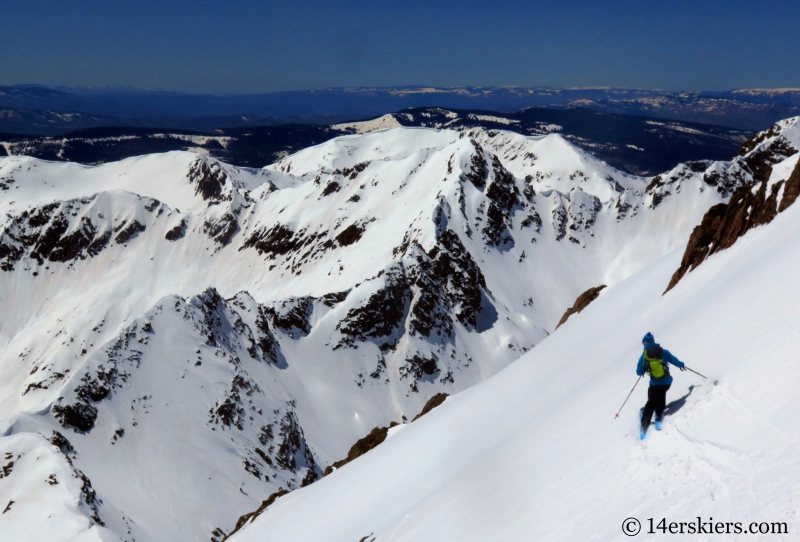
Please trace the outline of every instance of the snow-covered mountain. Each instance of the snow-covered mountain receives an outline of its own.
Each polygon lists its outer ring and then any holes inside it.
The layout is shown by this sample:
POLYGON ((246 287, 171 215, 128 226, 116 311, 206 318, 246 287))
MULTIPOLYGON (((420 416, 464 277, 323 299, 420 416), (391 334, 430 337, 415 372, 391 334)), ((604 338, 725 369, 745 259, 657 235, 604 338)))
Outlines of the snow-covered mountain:
MULTIPOLYGON (((451 398, 419 421, 391 429, 386 442, 316 484, 281 497, 231 538, 232 542, 297 540, 340 541, 630 540, 631 535, 646 539, 712 540, 795 540, 800 526, 796 505, 800 499, 800 426, 794 413, 800 406, 796 352, 800 344, 797 323, 800 313, 800 294, 796 286, 800 237, 800 205, 783 206, 784 194, 771 203, 782 209, 770 223, 748 231, 734 245, 710 257, 662 297, 662 292, 682 256, 679 248, 601 293, 599 298, 538 346, 492 378, 451 398), (640 384, 617 420, 614 416, 636 379, 634 371, 641 349, 639 339, 647 330, 690 367, 709 376, 707 381, 694 373, 674 371, 663 428, 640 442, 637 409, 646 401, 645 382, 640 384)), ((775 186, 794 176, 794 196, 800 183, 797 154, 775 166, 775 186)))
POLYGON ((547 338, 579 294, 599 285, 615 286, 680 250, 707 210, 741 186, 754 183, 753 166, 775 160, 794 144, 795 119, 763 137, 733 162, 692 162, 650 179, 623 174, 555 134, 533 138, 505 131, 398 128, 344 136, 299 152, 261 170, 239 169, 187 151, 150 155, 94 167, 17 157, 0 158, 0 428, 8 473, 0 480, 1 532, 23 533, 28 539, 53 540, 34 520, 43 501, 64 539, 74 535, 90 540, 219 540, 273 492, 308 485, 374 427, 412 419, 436 393, 458 394, 489 378, 534 347, 554 342, 547 338))

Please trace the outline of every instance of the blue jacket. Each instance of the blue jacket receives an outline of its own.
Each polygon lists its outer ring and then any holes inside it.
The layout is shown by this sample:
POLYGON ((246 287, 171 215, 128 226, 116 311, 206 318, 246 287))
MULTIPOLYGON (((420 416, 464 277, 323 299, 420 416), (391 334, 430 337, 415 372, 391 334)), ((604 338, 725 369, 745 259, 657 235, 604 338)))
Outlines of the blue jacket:
MULTIPOLYGON (((684 363, 679 360, 667 350, 663 348, 663 361, 680 368, 684 367, 684 363)), ((670 385, 673 381, 672 375, 658 379, 650 379, 650 386, 663 386, 670 385)), ((643 352, 638 361, 636 372, 638 376, 643 376, 645 373, 645 363, 644 354, 643 352)), ((650 342, 643 345, 645 349, 653 345, 660 346, 656 343, 650 342)))

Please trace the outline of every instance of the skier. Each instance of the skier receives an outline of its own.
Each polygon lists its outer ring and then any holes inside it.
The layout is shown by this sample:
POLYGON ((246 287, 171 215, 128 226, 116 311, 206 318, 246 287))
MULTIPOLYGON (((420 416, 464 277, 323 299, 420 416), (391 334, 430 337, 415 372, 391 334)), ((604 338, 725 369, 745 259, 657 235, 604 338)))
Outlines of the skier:
POLYGON ((644 350, 638 361, 636 372, 640 377, 646 373, 650 373, 650 386, 648 390, 648 401, 640 412, 641 422, 640 439, 644 440, 652 416, 655 411, 655 425, 657 430, 661 430, 662 417, 666 402, 666 394, 673 380, 669 373, 669 364, 676 366, 682 371, 686 370, 684 364, 668 351, 655 342, 653 335, 649 331, 642 339, 644 350))

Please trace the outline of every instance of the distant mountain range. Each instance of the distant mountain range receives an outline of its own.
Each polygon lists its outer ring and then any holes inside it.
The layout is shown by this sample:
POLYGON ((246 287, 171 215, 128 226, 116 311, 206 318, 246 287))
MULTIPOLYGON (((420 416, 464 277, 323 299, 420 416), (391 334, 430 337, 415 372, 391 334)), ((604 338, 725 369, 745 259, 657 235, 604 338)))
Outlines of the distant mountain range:
POLYGON ((332 88, 316 90, 229 96, 201 95, 131 88, 111 88, 89 89, 22 85, 18 86, 0 86, 0 132, 39 135, 57 135, 84 128, 102 126, 147 127, 198 130, 296 123, 325 124, 377 116, 390 112, 419 107, 437 107, 515 112, 530 107, 564 107, 577 106, 603 112, 631 114, 718 125, 753 131, 766 129, 779 119, 800 114, 800 89, 749 89, 720 92, 679 93, 656 90, 601 88, 445 87, 332 88))
POLYGON ((301 149, 350 133, 364 133, 400 126, 442 129, 498 131, 509 130, 526 135, 539 136, 558 133, 577 146, 596 155, 614 167, 633 174, 648 175, 667 170, 682 162, 705 159, 727 160, 737 154, 740 146, 752 132, 704 124, 599 112, 581 108, 570 107, 561 109, 531 108, 515 113, 501 113, 496 111, 435 108, 412 108, 362 121, 332 124, 281 124, 269 126, 223 128, 211 131, 178 130, 167 128, 119 127, 94 127, 58 136, 36 136, 0 134, 0 155, 26 155, 49 160, 97 164, 145 154, 182 150, 205 154, 240 167, 263 167, 301 149))

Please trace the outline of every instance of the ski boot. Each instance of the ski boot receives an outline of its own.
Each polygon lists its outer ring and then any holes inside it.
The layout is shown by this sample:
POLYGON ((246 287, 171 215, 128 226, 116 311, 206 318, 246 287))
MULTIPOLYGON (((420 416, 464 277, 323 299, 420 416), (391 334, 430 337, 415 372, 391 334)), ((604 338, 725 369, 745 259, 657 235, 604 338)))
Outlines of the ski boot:
POLYGON ((646 431, 643 427, 641 428, 640 429, 640 440, 645 440, 646 436, 646 431))
POLYGON ((655 422, 655 429, 659 431, 662 430, 662 420, 660 419, 656 419, 655 422))

